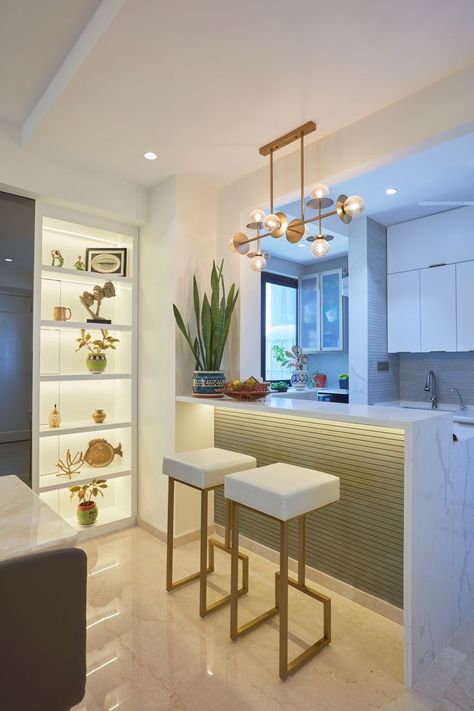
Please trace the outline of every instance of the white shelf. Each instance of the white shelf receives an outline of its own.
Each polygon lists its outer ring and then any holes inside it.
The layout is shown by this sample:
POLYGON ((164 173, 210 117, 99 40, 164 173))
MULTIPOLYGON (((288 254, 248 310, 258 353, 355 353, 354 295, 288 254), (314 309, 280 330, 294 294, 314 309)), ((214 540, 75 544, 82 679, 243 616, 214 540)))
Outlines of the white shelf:
POLYGON ((84 271, 62 267, 42 265, 42 278, 47 279, 59 279, 65 281, 69 281, 81 283, 100 280, 116 282, 122 284, 131 284, 133 280, 129 277, 124 277, 112 274, 104 274, 96 272, 84 271))
POLYGON ((130 234, 118 234, 113 223, 108 231, 102 219, 97 227, 92 216, 80 215, 61 209, 57 217, 54 207, 37 204, 38 230, 35 269, 40 278, 36 280, 33 319, 34 342, 32 471, 33 489, 78 532, 81 540, 135 524, 137 500, 137 434, 136 430, 137 366, 136 326, 137 322, 137 273, 136 230, 128 230, 130 234), (86 464, 70 479, 57 471, 58 454, 69 447, 74 452, 85 447, 91 439, 108 436, 123 442, 125 453, 124 459, 117 456, 107 468, 92 467, 86 464), (95 374, 87 370, 85 361, 77 353, 75 340, 81 328, 100 336, 100 330, 107 330, 121 340, 119 351, 110 358, 105 372, 95 374), (84 255, 88 247, 99 247, 102 243, 110 248, 127 248, 128 277, 71 268, 79 255, 84 255), (90 481, 95 478, 103 478, 111 481, 105 497, 98 500, 99 516, 96 524, 89 526, 78 525, 76 514, 77 501, 69 501, 69 487, 90 481), (103 314, 118 323, 87 323, 88 314, 80 304, 78 295, 110 280, 114 284, 117 297, 103 314), (56 304, 71 303, 72 319, 68 321, 56 321, 51 318, 56 304), (48 414, 56 401, 64 417, 61 428, 48 428, 48 414), (50 266, 50 252, 59 247, 66 260, 63 267, 50 266), (110 415, 104 423, 95 424, 90 414, 97 407, 103 407, 110 415))
POLYGON ((132 423, 129 421, 124 421, 119 419, 107 418, 106 422, 102 423, 94 423, 89 420, 65 423, 59 428, 51 428, 47 425, 40 425, 40 437, 49 437, 67 434, 74 434, 81 433, 102 431, 121 428, 131 427, 132 423))
POLYGON ((40 493, 51 491, 55 491, 59 489, 66 489, 77 484, 82 484, 93 479, 104 479, 108 480, 129 475, 132 473, 130 469, 119 465, 111 465, 102 468, 96 467, 90 467, 86 466, 79 474, 73 476, 69 480, 66 475, 62 474, 59 476, 55 473, 48 474, 40 476, 40 484, 39 489, 40 493))
POLYGON ((41 322, 41 328, 46 329, 60 330, 65 329, 78 330, 83 329, 91 331, 99 331, 103 329, 109 331, 131 331, 132 329, 131 325, 83 322, 67 321, 43 320, 41 322))
POLYGON ((131 374, 115 373, 105 373, 97 374, 87 373, 85 374, 68 374, 62 375, 56 374, 40 375, 40 381, 47 382, 83 381, 92 380, 98 381, 99 380, 118 380, 131 379, 131 374))
POLYGON ((117 507, 113 507, 101 508, 100 503, 98 501, 99 512, 97 521, 94 524, 84 525, 79 524, 75 515, 64 519, 72 527, 83 534, 91 536, 98 535, 97 530, 102 528, 111 524, 117 524, 126 520, 130 520, 130 523, 133 523, 134 518, 131 514, 117 507))

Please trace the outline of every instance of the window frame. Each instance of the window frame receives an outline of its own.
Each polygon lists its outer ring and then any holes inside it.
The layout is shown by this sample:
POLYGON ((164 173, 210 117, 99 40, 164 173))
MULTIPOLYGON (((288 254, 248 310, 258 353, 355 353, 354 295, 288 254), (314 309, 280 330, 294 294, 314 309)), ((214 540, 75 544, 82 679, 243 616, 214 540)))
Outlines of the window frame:
MULTIPOLYGON (((260 342, 261 346, 261 376, 264 381, 272 383, 275 382, 282 382, 282 379, 266 381, 266 338, 265 334, 266 308, 266 286, 268 283, 280 286, 284 286, 295 289, 296 293, 296 321, 295 325, 296 337, 296 341, 295 345, 299 345, 299 279, 296 277, 291 277, 271 272, 261 272, 261 316, 260 320, 261 334, 260 342)), ((284 380, 290 384, 290 377, 284 380)))

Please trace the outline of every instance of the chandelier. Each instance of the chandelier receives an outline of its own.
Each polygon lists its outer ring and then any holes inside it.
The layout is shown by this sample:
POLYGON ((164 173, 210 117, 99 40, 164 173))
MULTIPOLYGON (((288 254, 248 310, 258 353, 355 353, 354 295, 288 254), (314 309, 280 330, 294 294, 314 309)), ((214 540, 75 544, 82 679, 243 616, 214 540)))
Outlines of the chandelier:
POLYGON ((323 212, 334 205, 334 200, 329 195, 329 189, 324 183, 315 184, 310 191, 310 198, 306 203, 306 208, 317 212, 316 216, 305 217, 304 185, 304 136, 316 130, 316 124, 310 121, 260 148, 259 154, 270 157, 270 210, 268 214, 261 208, 254 208, 250 213, 247 228, 256 231, 256 236, 249 238, 244 232, 238 232, 228 241, 232 251, 250 258, 250 265, 253 270, 259 272, 266 267, 268 255, 262 250, 261 240, 268 237, 278 239, 285 235, 290 244, 298 244, 305 236, 308 242, 312 242, 311 250, 314 257, 323 257, 329 253, 329 243, 334 237, 322 233, 322 220, 336 214, 343 223, 347 224, 364 209, 364 201, 359 195, 348 196, 340 194, 335 202, 335 209, 323 212), (300 217, 289 221, 289 217, 282 211, 274 212, 273 177, 273 156, 274 152, 298 140, 300 141, 300 217), (310 235, 307 224, 317 222, 317 236, 310 235), (250 251, 250 244, 255 243, 255 251, 250 251))

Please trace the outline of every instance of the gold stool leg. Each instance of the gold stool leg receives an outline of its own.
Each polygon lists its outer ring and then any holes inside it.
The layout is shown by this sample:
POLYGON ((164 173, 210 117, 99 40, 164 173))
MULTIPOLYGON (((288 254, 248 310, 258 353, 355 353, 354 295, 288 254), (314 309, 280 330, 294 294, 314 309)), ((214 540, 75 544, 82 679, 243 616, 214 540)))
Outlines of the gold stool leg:
POLYGON ((168 483, 168 505, 167 528, 167 552, 166 575, 166 589, 169 593, 173 588, 172 574, 173 568, 173 549, 174 527, 174 479, 169 476, 168 483))
POLYGON ((237 639, 238 635, 238 557, 239 535, 239 510, 238 505, 235 501, 230 501, 231 533, 231 581, 230 604, 230 636, 232 640, 237 639))
MULTIPOLYGON (((174 530, 174 498, 175 480, 169 476, 168 487, 168 510, 167 533, 167 552, 166 575, 166 590, 169 592, 177 589, 195 581, 201 579, 201 568, 199 571, 174 582, 173 579, 174 530)), ((206 574, 213 573, 213 567, 206 567, 206 574)), ((207 540, 207 528, 206 526, 205 533, 207 540)), ((202 541, 202 529, 201 531, 201 543, 202 541)), ((201 561, 202 559, 202 549, 201 551, 201 561)))
POLYGON ((278 584, 279 588, 278 600, 280 621, 279 619, 279 672, 280 678, 284 680, 288 675, 288 521, 280 521, 280 572, 278 584))

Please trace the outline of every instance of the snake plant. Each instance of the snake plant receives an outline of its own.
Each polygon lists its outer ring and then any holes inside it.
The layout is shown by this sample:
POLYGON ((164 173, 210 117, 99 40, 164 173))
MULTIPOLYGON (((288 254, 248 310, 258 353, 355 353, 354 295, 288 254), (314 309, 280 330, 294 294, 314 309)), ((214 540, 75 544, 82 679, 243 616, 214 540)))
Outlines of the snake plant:
POLYGON ((206 292, 201 300, 200 294, 195 275, 193 278, 193 299, 196 335, 192 336, 189 322, 186 326, 177 305, 173 304, 173 310, 177 325, 185 338, 192 352, 195 362, 195 369, 201 371, 216 371, 220 369, 224 349, 229 332, 232 314, 237 301, 239 292, 233 283, 226 295, 223 273, 223 260, 218 267, 213 260, 211 275, 211 295, 209 300, 206 292))

